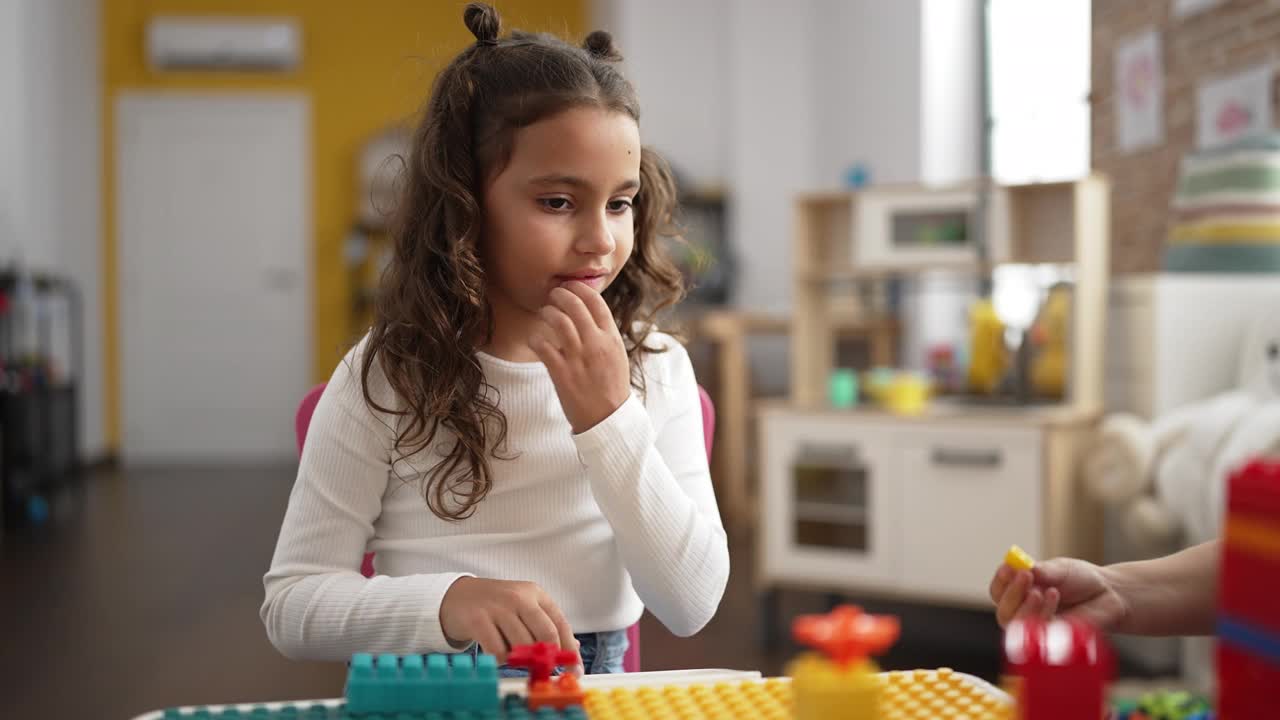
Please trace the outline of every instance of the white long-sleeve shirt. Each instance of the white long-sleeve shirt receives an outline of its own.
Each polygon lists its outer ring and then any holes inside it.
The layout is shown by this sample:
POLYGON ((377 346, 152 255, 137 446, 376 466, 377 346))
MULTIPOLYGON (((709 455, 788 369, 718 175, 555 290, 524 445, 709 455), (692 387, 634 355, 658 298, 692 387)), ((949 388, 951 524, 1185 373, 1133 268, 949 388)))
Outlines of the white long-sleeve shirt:
MULTIPOLYGON (((676 635, 693 635, 709 621, 720 602, 729 572, 727 544, 709 477, 697 386, 686 350, 669 336, 655 332, 646 343, 669 351, 643 356, 648 389, 643 402, 636 393, 607 418, 584 433, 573 435, 545 366, 540 363, 515 363, 479 353, 478 359, 508 421, 508 442, 500 460, 490 457, 492 488, 468 519, 444 521, 430 511, 422 495, 422 479, 430 464, 424 451, 393 463, 397 418, 369 409, 359 382, 363 341, 337 367, 314 413, 270 569, 264 578, 265 600, 260 613, 272 643, 285 655, 296 658, 346 660, 354 652, 414 653, 452 651, 438 618, 442 599, 452 583, 461 576, 533 581, 563 610, 574 632, 617 630, 633 624, 646 607, 676 635), (366 579, 358 572, 364 552, 376 552, 377 577, 366 579)), ((382 407, 399 407, 376 362, 370 392, 382 407)), ((435 446, 449 448, 453 438, 442 428, 435 446)))

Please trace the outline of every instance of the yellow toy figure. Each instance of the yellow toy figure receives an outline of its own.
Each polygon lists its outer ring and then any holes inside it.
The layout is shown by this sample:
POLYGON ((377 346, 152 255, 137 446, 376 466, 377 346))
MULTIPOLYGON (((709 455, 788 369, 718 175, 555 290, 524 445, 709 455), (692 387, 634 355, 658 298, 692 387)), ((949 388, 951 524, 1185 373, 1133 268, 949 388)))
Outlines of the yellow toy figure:
POLYGON ((806 653, 789 665, 787 674, 792 677, 795 720, 879 720, 882 683, 877 676, 878 668, 869 656, 883 651, 896 642, 901 629, 896 617, 867 615, 858 606, 842 605, 827 615, 801 616, 794 621, 793 632, 797 642, 816 648, 821 653, 806 653))
POLYGON ((1035 353, 1030 370, 1030 384, 1036 395, 1055 399, 1063 397, 1065 390, 1068 360, 1067 346, 1072 297, 1070 285, 1060 284, 1051 288, 1031 329, 1030 340, 1035 348, 1035 353))
POLYGON ((971 306, 969 315, 971 335, 967 379, 971 391, 987 394, 993 393, 999 385, 1007 367, 1007 353, 1004 342, 1004 326, 995 312, 994 304, 990 298, 983 298, 978 300, 971 306))

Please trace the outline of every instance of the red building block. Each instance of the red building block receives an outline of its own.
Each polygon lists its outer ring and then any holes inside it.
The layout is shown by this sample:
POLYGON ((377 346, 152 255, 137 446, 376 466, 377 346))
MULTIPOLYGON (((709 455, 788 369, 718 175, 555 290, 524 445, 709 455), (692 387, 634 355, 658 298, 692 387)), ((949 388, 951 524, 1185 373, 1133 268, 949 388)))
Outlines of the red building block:
POLYGON ((551 707, 562 710, 572 705, 583 705, 585 694, 576 675, 570 674, 563 674, 557 678, 530 683, 527 700, 528 707, 533 710, 543 707, 551 707))
POLYGON ((1010 623, 1004 637, 1005 673, 1018 679, 1013 682, 1020 720, 1100 720, 1107 712, 1105 699, 1106 689, 1113 671, 1113 661, 1110 649, 1103 635, 1085 621, 1067 617, 1048 620, 1036 618, 1020 618, 1010 623))
MULTIPOLYGON (((1224 546, 1219 578, 1219 592, 1218 609, 1221 614, 1231 616, 1272 632, 1280 632, 1280 559, 1265 558, 1237 549, 1228 542, 1224 546)), ((1228 533, 1233 519, 1228 518, 1228 533)))
POLYGON ((1229 510, 1233 512, 1245 512, 1267 517, 1280 521, 1280 461, 1256 459, 1248 463, 1233 474, 1229 481, 1229 510))
POLYGON ((1280 463, 1255 460, 1233 473, 1229 479, 1227 515, 1225 519, 1223 553, 1219 582, 1219 612, 1269 632, 1280 632, 1280 544, 1280 463))
POLYGON ((803 615, 793 621, 793 636, 798 643, 815 648, 835 664, 843 666, 859 662, 872 655, 879 654, 896 642, 900 632, 900 623, 896 617, 866 614, 859 606, 842 604, 826 615, 803 615))
POLYGON ((579 654, 574 651, 560 649, 555 643, 541 642, 532 645, 515 646, 506 660, 509 666, 527 668, 530 674, 527 703, 530 709, 547 706, 562 710, 571 705, 583 705, 584 693, 576 676, 566 673, 553 680, 550 676, 557 666, 580 664, 579 654))
POLYGON ((530 645, 521 645, 513 647, 507 659, 507 663, 510 667, 527 668, 530 675, 530 683, 549 680, 556 666, 573 665, 579 664, 579 657, 576 651, 560 649, 558 645, 548 642, 540 642, 530 645))
POLYGON ((1217 645, 1218 685, 1218 720, 1255 720, 1266 717, 1273 717, 1277 709, 1276 692, 1280 685, 1280 666, 1221 641, 1217 645))

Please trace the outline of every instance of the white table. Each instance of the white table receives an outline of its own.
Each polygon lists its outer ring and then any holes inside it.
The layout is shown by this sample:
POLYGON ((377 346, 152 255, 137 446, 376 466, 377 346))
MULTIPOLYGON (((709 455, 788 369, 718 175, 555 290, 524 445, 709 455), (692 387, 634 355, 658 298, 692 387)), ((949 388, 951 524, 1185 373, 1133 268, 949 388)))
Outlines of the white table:
MULTIPOLYGON (((759 671, 740 671, 724 669, 692 669, 688 670, 644 672, 617 674, 587 675, 580 678, 583 690, 643 687, 658 687, 701 684, 708 685, 725 682, 762 681, 763 677, 759 671)), ((198 706, 209 711, 215 717, 224 710, 233 709, 246 713, 258 708, 276 711, 290 705, 305 708, 320 704, 326 708, 336 708, 345 703, 344 697, 319 700, 307 700, 198 706)), ((506 678, 499 680, 499 696, 505 697, 511 694, 526 695, 527 678, 506 678)), ((1004 691, 979 678, 962 673, 955 674, 976 685, 985 692, 1009 702, 1013 701, 1004 691)), ((133 720, 163 720, 163 711, 151 711, 135 717, 133 720)), ((194 711, 197 705, 178 708, 185 712, 194 711)))
MULTIPOLYGON (((739 671, 723 669, 693 669, 686 670, 590 675, 581 677, 581 684, 584 690, 650 686, 663 686, 719 683, 763 679, 759 671, 739 671)), ((261 706, 274 711, 290 705, 304 708, 319 704, 331 709, 345 703, 344 697, 329 699, 285 701, 262 703, 237 703, 222 705, 187 706, 178 708, 188 713, 198 707, 209 710, 214 715, 227 709, 235 709, 246 713, 261 706)), ((525 695, 528 682, 526 678, 504 678, 499 680, 499 696, 504 697, 510 694, 525 695)), ((157 710, 138 715, 133 720, 163 720, 163 710, 157 710)))

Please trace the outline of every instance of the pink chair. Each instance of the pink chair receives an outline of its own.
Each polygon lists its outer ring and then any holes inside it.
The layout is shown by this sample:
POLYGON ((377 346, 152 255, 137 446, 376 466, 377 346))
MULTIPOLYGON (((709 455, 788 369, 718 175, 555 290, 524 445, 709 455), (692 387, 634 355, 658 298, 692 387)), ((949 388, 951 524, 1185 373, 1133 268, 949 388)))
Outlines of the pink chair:
MULTIPOLYGON (((325 388, 323 382, 309 390, 300 403, 295 416, 295 429, 298 451, 301 455, 311 418, 325 388)), ((709 461, 712 453, 715 424, 715 410, 713 402, 706 390, 698 386, 706 452, 709 461)), ((640 668, 640 649, 639 622, 626 629, 629 645, 623 660, 624 672, 638 672, 640 668)), ((361 572, 366 577, 372 577, 375 572, 373 564, 374 553, 366 553, 362 561, 361 572)))

